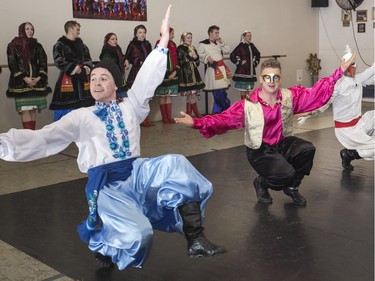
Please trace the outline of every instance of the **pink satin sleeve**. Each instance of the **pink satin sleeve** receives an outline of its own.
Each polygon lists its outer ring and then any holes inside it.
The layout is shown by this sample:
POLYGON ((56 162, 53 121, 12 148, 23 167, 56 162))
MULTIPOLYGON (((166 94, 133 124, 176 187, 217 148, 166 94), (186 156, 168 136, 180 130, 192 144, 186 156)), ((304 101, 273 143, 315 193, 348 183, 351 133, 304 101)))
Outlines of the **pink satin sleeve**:
POLYGON ((337 68, 332 75, 321 79, 315 83, 313 87, 307 88, 300 86, 295 86, 288 89, 291 90, 293 97, 293 110, 294 114, 312 111, 326 104, 332 95, 334 88, 335 83, 343 76, 343 72, 341 68, 337 68))
POLYGON ((205 138, 209 138, 215 135, 223 134, 229 130, 233 130, 245 127, 244 126, 244 100, 240 100, 235 103, 225 111, 221 113, 217 114, 204 116, 203 118, 193 118, 194 123, 193 128, 198 129, 205 138))

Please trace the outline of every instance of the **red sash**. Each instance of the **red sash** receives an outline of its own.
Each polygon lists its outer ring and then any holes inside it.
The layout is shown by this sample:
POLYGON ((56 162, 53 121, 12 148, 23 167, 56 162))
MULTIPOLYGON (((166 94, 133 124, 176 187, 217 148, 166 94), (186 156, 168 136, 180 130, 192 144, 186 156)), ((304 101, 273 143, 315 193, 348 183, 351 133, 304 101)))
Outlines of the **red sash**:
POLYGON ((360 120, 361 116, 358 116, 360 117, 354 119, 349 122, 344 122, 334 121, 335 123, 335 128, 342 128, 351 127, 355 126, 358 122, 360 120))
MULTIPOLYGON (((74 92, 73 84, 72 81, 72 77, 64 73, 62 78, 61 85, 61 92, 63 93, 70 92, 74 92)), ((85 91, 90 89, 90 86, 89 77, 88 77, 86 82, 84 82, 84 89, 85 91)), ((82 70, 82 71, 86 71, 83 67, 82 70)))
POLYGON ((214 68, 215 74, 215 80, 219 80, 224 78, 224 76, 220 69, 219 68, 220 66, 224 66, 228 80, 229 79, 232 77, 232 74, 230 70, 224 62, 223 60, 219 60, 221 61, 217 61, 217 65, 215 69, 214 68))

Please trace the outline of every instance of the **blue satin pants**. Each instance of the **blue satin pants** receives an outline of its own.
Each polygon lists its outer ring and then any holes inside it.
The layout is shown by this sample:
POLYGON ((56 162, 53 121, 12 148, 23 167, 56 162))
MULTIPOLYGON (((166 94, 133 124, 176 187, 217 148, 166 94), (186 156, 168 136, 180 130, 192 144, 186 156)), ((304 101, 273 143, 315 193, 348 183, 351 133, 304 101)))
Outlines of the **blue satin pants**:
POLYGON ((131 176, 125 181, 118 181, 105 185, 98 195, 98 213, 102 222, 101 229, 92 236, 88 246, 94 252, 99 252, 103 255, 111 257, 120 270, 130 267, 141 267, 148 255, 152 244, 153 229, 169 232, 178 232, 183 234, 182 226, 182 219, 178 211, 178 206, 188 202, 199 202, 203 218, 205 205, 212 193, 212 184, 200 174, 184 156, 173 154, 152 158, 139 158, 133 162, 133 170, 131 176))

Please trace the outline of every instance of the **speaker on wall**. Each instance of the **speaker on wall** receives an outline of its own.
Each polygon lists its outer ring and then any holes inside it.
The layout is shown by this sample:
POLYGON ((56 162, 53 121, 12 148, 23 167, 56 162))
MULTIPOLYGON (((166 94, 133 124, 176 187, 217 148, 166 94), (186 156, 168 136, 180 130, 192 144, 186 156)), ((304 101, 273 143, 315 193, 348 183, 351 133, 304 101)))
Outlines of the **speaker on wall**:
POLYGON ((313 7, 327 7, 329 6, 329 2, 328 1, 330 0, 312 0, 311 5, 313 7))

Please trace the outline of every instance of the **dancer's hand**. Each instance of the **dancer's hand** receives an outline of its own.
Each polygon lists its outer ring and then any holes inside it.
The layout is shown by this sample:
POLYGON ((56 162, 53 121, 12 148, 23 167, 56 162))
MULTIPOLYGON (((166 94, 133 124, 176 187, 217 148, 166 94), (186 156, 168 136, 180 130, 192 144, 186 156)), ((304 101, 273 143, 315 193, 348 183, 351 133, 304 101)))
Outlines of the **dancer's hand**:
POLYGON ((175 122, 178 123, 183 124, 187 126, 191 126, 190 127, 194 125, 194 122, 192 117, 186 113, 182 111, 179 113, 184 117, 180 118, 174 118, 175 122))
POLYGON ((305 124, 306 121, 311 118, 311 115, 305 115, 307 116, 302 116, 298 117, 298 126, 303 126, 301 125, 305 124))
POLYGON ((346 71, 349 66, 353 63, 356 56, 356 55, 355 51, 352 55, 347 61, 343 60, 342 60, 340 64, 341 68, 343 71, 344 72, 346 71))
POLYGON ((159 42, 159 46, 165 48, 167 48, 169 40, 170 19, 170 14, 171 6, 173 5, 169 5, 166 11, 164 19, 163 19, 160 31, 161 35, 161 38, 159 42))

